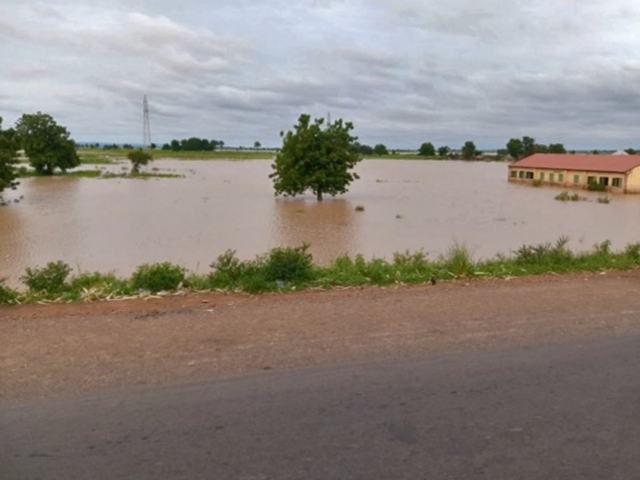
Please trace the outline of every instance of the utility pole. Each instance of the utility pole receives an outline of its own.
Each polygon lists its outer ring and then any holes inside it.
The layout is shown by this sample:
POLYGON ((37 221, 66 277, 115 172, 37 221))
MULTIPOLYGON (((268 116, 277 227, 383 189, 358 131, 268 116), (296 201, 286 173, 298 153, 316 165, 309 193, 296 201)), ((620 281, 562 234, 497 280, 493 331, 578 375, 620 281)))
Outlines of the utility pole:
POLYGON ((143 100, 143 149, 150 149, 152 143, 151 138, 150 120, 149 111, 148 100, 146 95, 144 95, 143 100))

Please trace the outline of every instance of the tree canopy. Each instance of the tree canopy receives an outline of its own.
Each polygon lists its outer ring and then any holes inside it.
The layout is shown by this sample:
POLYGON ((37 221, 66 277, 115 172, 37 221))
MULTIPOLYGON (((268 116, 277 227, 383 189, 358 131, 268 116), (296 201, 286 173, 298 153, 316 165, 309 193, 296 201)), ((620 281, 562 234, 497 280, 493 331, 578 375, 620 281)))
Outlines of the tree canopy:
POLYGON ((476 156, 481 153, 477 150, 475 145, 473 141, 466 141, 461 150, 461 154, 464 159, 472 159, 476 157, 476 156))
POLYGON ((517 138, 513 138, 508 141, 506 148, 509 154, 513 159, 518 160, 524 155, 524 146, 523 141, 517 138))
POLYGON ((316 196, 318 201, 322 201, 324 194, 334 195, 346 193, 351 182, 360 177, 352 170, 361 158, 354 148, 355 137, 350 134, 354 127, 351 122, 343 123, 342 118, 324 127, 324 119, 318 118, 311 122, 310 115, 302 113, 293 131, 281 132, 283 145, 272 166, 274 171, 268 176, 274 181, 275 195, 296 196, 310 189, 316 196))
POLYGON ((434 156, 436 155, 436 151, 434 145, 430 142, 425 142, 420 146, 419 151, 419 155, 424 156, 434 156))
POLYGON ((165 144, 162 146, 162 150, 182 151, 213 151, 224 146, 224 141, 210 140, 204 138, 190 137, 190 138, 181 140, 173 139, 169 144, 165 144))
POLYGON ((438 148, 438 155, 441 157, 446 157, 450 152, 450 147, 446 146, 442 146, 438 148))
POLYGON ((16 181, 17 176, 15 167, 18 147, 19 147, 16 132, 12 129, 2 131, 2 117, 0 117, 0 194, 6 189, 14 189, 17 185, 16 181))
POLYGON ((510 139, 506 146, 510 156, 517 160, 534 154, 535 153, 550 153, 563 154, 567 153, 564 145, 560 143, 547 145, 535 143, 535 139, 531 137, 526 136, 521 139, 514 138, 510 139))
POLYGON ((130 151, 127 156, 132 164, 132 169, 131 174, 134 175, 138 174, 140 171, 140 167, 148 164, 153 159, 152 154, 145 151, 141 149, 130 151))
POLYGON ((386 155, 390 154, 387 148, 386 145, 382 144, 378 144, 374 146, 374 153, 379 156, 386 155))
POLYGON ((69 133, 65 127, 57 124, 51 115, 39 112, 35 114, 25 114, 16 122, 16 131, 21 144, 31 164, 39 174, 52 175, 57 167, 63 171, 80 165, 80 160, 77 154, 75 144, 69 137, 69 133))

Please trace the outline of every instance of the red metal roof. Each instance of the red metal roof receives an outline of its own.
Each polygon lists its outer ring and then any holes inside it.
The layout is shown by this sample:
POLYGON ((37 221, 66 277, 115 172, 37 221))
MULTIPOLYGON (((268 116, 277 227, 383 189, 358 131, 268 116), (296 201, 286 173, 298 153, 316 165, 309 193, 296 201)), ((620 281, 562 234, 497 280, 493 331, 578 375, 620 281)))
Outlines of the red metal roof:
POLYGON ((535 154, 531 156, 511 164, 508 168, 534 168, 562 170, 570 170, 600 172, 625 173, 640 165, 640 155, 619 156, 613 155, 573 154, 535 154))

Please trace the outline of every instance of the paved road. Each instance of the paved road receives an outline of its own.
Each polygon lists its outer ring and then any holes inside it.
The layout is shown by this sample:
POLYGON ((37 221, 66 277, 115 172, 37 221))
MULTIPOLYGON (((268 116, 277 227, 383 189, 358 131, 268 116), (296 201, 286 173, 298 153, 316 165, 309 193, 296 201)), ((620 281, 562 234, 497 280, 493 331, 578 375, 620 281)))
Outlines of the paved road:
POLYGON ((640 479, 640 336, 629 336, 486 353, 473 353, 273 373, 189 385, 123 390, 89 396, 0 405, 0 478, 13 480, 48 479, 74 480, 123 479, 232 479, 236 480, 297 479, 561 479, 640 479))

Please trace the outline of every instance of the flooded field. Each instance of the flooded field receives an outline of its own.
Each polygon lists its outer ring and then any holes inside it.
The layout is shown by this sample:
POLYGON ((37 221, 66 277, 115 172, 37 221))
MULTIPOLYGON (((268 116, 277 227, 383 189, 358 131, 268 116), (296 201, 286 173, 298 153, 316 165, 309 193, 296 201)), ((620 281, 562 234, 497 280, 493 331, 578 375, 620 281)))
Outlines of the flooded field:
POLYGON ((396 251, 424 249, 435 257, 457 241, 468 245, 477 258, 508 252, 522 245, 554 240, 563 234, 570 237, 573 250, 589 249, 594 243, 610 239, 615 249, 640 239, 640 196, 613 196, 610 205, 595 202, 599 194, 580 192, 592 201, 560 203, 553 198, 561 190, 550 187, 537 188, 507 183, 507 164, 421 161, 364 161, 357 169, 361 177, 346 196, 317 203, 312 195, 295 199, 275 198, 269 178, 270 161, 160 161, 153 162, 160 170, 183 174, 186 178, 141 180, 73 178, 37 178, 24 180, 16 192, 4 192, 7 199, 25 196, 21 202, 0 208, 0 275, 15 285, 25 268, 60 259, 83 271, 96 270, 129 274, 137 265, 147 262, 171 261, 200 272, 207 271, 212 260, 227 249, 237 250, 239 257, 250 258, 273 247, 309 243, 316 262, 326 263, 341 253, 389 257, 396 251))

